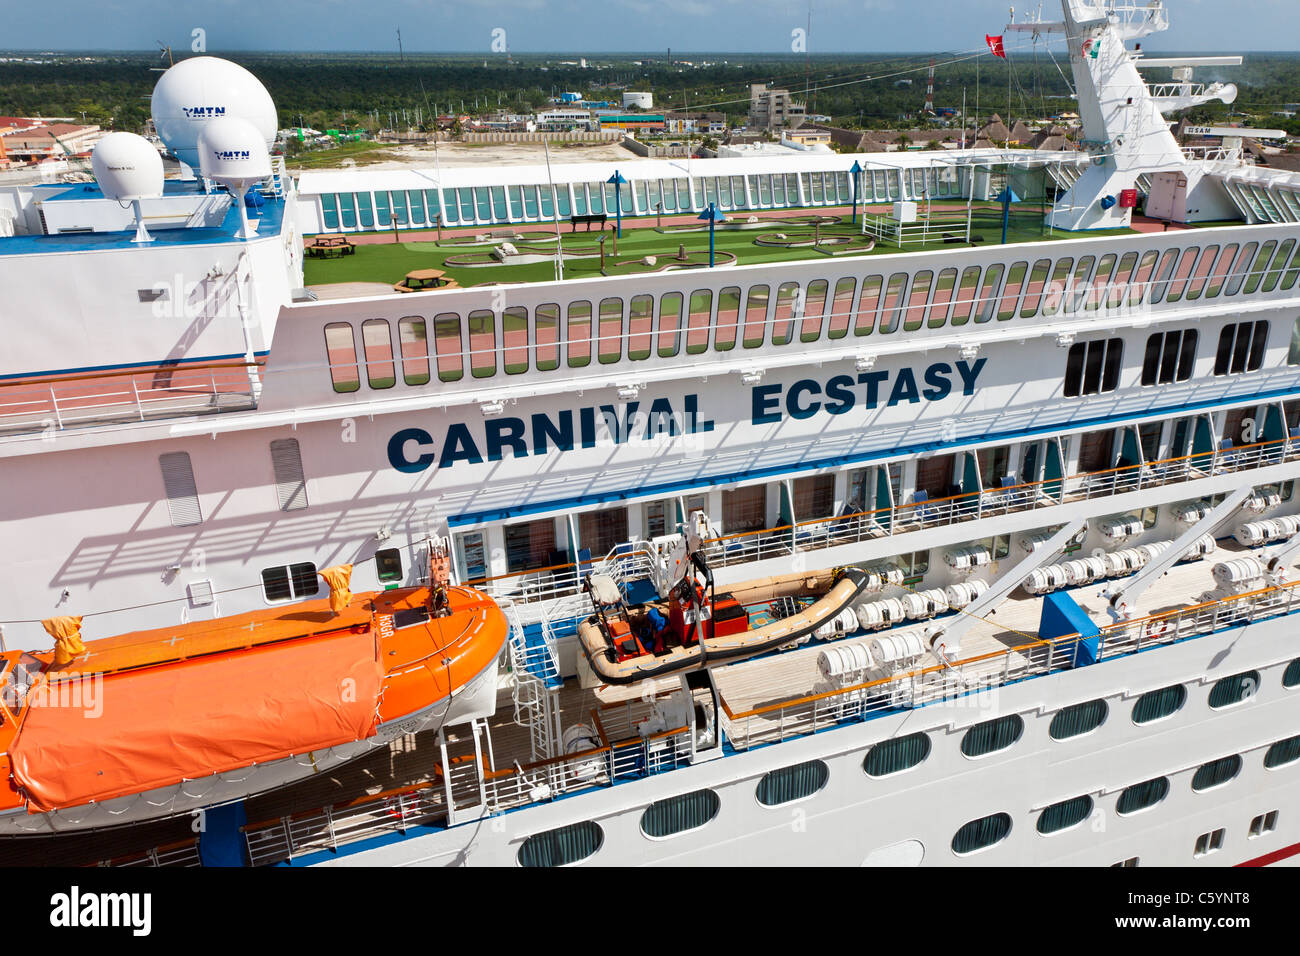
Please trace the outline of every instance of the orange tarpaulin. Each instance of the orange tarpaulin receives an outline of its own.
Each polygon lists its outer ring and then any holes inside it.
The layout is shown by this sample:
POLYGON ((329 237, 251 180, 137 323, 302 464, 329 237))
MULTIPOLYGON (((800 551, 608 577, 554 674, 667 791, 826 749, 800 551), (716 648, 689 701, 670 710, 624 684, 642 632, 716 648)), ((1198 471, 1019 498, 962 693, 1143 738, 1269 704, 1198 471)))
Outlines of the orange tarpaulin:
POLYGON ((82 616, 64 616, 44 620, 40 623, 55 642, 54 665, 58 667, 66 666, 78 655, 85 653, 86 648, 80 637, 82 616))
POLYGON ((13 775, 34 810, 48 810, 104 800, 365 738, 373 733, 381 678, 373 634, 351 632, 97 677, 75 678, 82 687, 77 695, 49 693, 49 705, 29 706, 11 752, 13 775))
POLYGON ((345 564, 324 569, 317 572, 330 588, 329 602, 331 610, 336 614, 340 613, 351 603, 350 579, 352 568, 352 564, 345 564))

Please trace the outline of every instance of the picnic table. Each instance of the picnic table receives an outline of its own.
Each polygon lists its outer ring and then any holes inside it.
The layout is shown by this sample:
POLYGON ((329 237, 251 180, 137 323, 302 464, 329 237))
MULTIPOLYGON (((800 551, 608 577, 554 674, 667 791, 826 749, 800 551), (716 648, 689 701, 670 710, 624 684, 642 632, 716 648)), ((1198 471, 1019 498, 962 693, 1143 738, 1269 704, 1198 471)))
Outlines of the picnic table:
POLYGON ((425 291, 442 288, 459 288, 459 284, 456 280, 447 278, 445 271, 434 269, 421 269, 409 271, 401 282, 394 284, 394 290, 403 293, 425 291))
POLYGON ((335 258, 355 254, 356 245, 343 236, 321 236, 315 238, 311 243, 305 246, 305 252, 308 257, 315 258, 335 258))

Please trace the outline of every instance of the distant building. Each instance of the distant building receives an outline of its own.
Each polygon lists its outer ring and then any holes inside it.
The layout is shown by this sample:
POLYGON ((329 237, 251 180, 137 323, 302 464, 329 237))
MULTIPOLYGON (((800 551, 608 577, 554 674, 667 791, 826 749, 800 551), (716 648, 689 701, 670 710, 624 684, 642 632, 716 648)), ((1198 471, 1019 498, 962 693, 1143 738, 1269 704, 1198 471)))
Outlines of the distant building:
POLYGON ((624 91, 622 94, 622 104, 624 109, 634 108, 648 110, 653 108, 653 96, 651 92, 644 92, 624 91))
POLYGON ((584 109, 564 108, 553 108, 538 111, 536 115, 537 127, 542 130, 565 131, 579 127, 588 128, 592 121, 592 115, 590 111, 584 109))
POLYGON ((829 146, 832 140, 831 132, 827 129, 812 127, 805 127, 783 134, 783 139, 803 146, 820 145, 829 146))
POLYGON ((651 132, 663 132, 666 128, 665 116, 661 114, 641 114, 607 113, 596 116, 601 129, 645 130, 651 132))
POLYGON ((749 114, 749 123, 750 127, 772 130, 784 127, 794 128, 802 124, 806 117, 806 108, 804 104, 793 101, 788 90, 780 89, 771 89, 765 84, 751 84, 750 89, 751 98, 749 114))
POLYGON ((721 134, 727 132, 727 123, 725 114, 718 112, 678 112, 665 114, 665 125, 668 133, 690 133, 697 132, 709 134, 721 134))
POLYGON ((67 157, 88 154, 104 133, 98 125, 78 125, 67 123, 51 123, 47 125, 39 125, 16 128, 4 135, 4 151, 10 160, 18 162, 38 162, 49 159, 62 159, 67 157))

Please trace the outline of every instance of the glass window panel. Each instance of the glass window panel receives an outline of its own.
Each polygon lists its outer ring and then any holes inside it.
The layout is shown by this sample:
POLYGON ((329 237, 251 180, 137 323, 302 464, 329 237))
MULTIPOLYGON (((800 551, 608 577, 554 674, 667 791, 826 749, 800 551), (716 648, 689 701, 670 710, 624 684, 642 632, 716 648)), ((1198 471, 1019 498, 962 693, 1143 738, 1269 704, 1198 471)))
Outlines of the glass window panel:
POLYGON ((718 296, 718 312, 714 346, 716 351, 728 351, 734 348, 737 338, 741 296, 740 287, 733 286, 720 289, 718 296))
POLYGON ((622 353, 623 319, 623 299, 615 297, 610 297, 601 300, 599 308, 599 345, 598 354, 600 362, 606 364, 619 361, 622 353))
POLYGON ((963 271, 957 289, 951 320, 951 326, 962 326, 969 321, 977 299, 979 284, 980 266, 968 266, 963 271))
POLYGON ((773 319, 772 344, 777 345, 787 344, 793 339, 794 313, 799 290, 798 283, 792 282, 782 283, 778 289, 773 319))
POLYGON ((771 288, 766 285, 756 285, 749 288, 746 295, 743 344, 747 348, 754 348, 763 345, 766 331, 766 320, 771 288))
POLYGON ((855 336, 868 335, 874 330, 883 282, 883 276, 876 275, 864 278, 854 329, 855 336))
POLYGON ((933 272, 928 270, 918 272, 914 275, 910 291, 907 297, 903 330, 910 331, 919 329, 922 325, 933 279, 933 272))
POLYGON ((653 331, 653 311, 654 299, 652 295, 643 294, 631 297, 629 304, 628 329, 628 358, 632 360, 642 360, 650 357, 653 331))
POLYGON ((471 375, 476 378, 489 377, 496 373, 496 316, 492 310, 481 309, 470 312, 467 321, 470 356, 471 375))
POLYGON ((400 319, 398 324, 400 349, 404 383, 409 386, 428 384, 430 378, 430 367, 426 324, 424 318, 416 316, 408 316, 400 319))
POLYGON ((568 307, 566 325, 566 336, 569 367, 585 367, 590 363, 591 355, 592 320, 592 306, 588 300, 572 301, 568 307))
POLYGON ((559 322, 560 308, 557 303, 538 305, 534 311, 535 368, 539 371, 552 371, 559 367, 559 322))
POLYGON ((801 342, 814 342, 820 337, 829 284, 827 280, 814 280, 808 284, 805 292, 803 306, 803 319, 801 324, 800 337, 801 342))
POLYGON ((325 326, 324 333, 327 356, 333 387, 336 392, 344 393, 357 391, 360 387, 360 380, 353 327, 348 323, 330 323, 325 326))
POLYGON ((931 305, 928 312, 928 327, 933 328, 939 328, 943 326, 947 319, 948 308, 954 296, 957 283, 957 270, 953 267, 940 272, 936 282, 931 305))
POLYGON ((672 292, 662 296, 660 300, 659 322, 657 340, 657 354, 661 357, 674 357, 678 353, 681 328, 681 318, 684 296, 679 292, 672 292))
POLYGON ((463 347, 461 337, 461 321, 459 315, 452 313, 444 313, 434 317, 435 347, 439 380, 445 382, 459 381, 463 376, 463 347))
POLYGON ((708 345, 711 320, 712 292, 708 290, 696 290, 690 295, 689 305, 686 354, 698 354, 706 350, 708 345))
POLYGON ((518 374, 528 371, 528 309, 520 306, 506 308, 502 314, 503 356, 503 369, 508 374, 518 374))
POLYGON ((841 277, 836 283, 831 305, 828 329, 828 339, 832 340, 841 338, 847 335, 852 315, 853 301, 856 288, 856 280, 851 277, 841 277))
POLYGON ((371 193, 355 193, 354 195, 358 212, 359 223, 361 228, 373 228, 375 221, 371 193))

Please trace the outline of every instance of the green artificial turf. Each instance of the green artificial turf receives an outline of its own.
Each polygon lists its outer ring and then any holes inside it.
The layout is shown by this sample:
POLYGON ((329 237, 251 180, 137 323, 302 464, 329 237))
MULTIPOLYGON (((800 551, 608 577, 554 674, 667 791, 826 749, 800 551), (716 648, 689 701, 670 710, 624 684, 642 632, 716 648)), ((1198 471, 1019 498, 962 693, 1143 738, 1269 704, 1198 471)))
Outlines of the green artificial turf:
MULTIPOLYGON (((354 255, 333 259, 305 259, 305 281, 309 285, 349 282, 398 283, 413 269, 442 269, 464 287, 485 283, 548 281, 555 278, 553 258, 537 263, 474 267, 445 266, 446 257, 490 253, 492 246, 441 245, 424 240, 357 245, 354 255)), ((617 241, 617 253, 610 229, 605 230, 605 275, 627 275, 657 271, 677 254, 679 245, 684 245, 689 253, 708 254, 708 231, 665 234, 655 231, 653 218, 624 219, 623 238, 617 241), (656 267, 647 267, 639 261, 650 254, 657 257, 656 267)), ((808 247, 759 246, 753 241, 757 235, 812 233, 812 225, 772 223, 767 229, 715 232, 715 251, 736 254, 738 265, 818 259, 832 261, 899 252, 897 247, 879 242, 873 251, 828 255, 808 247)), ((1048 233, 1038 209, 1013 211, 1008 230, 1008 243, 1133 234, 1129 229, 1048 233)), ((1001 237, 1001 209, 995 206, 976 207, 970 232, 981 247, 999 244, 1001 237)), ((599 234, 561 224, 562 243, 567 250, 595 248, 599 234)), ((600 277, 600 256, 564 261, 565 279, 600 277)), ((821 236, 859 236, 861 226, 849 224, 846 216, 840 224, 821 226, 821 236)), ((905 246, 904 252, 963 248, 965 243, 936 242, 905 246)), ((515 243, 520 252, 553 256, 554 242, 534 245, 526 242, 515 243)), ((790 210, 791 215, 811 214, 817 210, 790 210)), ((526 234, 537 234, 536 225, 524 228, 526 234)), ((964 226, 948 231, 964 236, 964 226)), ((508 227, 484 227, 484 232, 508 227)))

